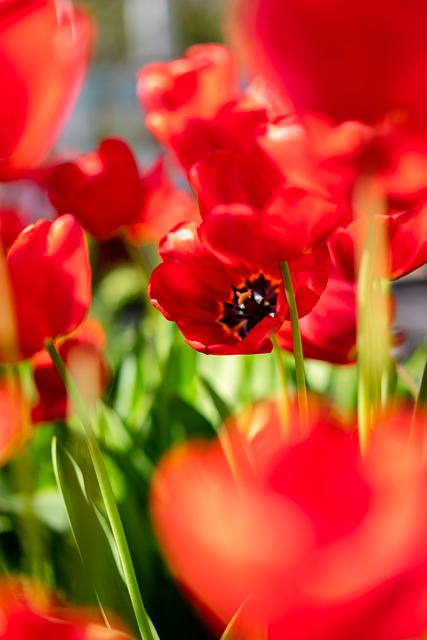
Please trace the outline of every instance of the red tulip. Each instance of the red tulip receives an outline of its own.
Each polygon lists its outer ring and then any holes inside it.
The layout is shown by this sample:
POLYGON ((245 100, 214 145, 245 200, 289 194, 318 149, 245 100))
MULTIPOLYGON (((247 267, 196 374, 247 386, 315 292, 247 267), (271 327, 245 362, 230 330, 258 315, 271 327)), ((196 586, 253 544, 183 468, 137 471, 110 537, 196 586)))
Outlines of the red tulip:
POLYGON ((45 341, 71 332, 81 323, 90 305, 91 299, 91 276, 87 248, 81 227, 72 216, 67 215, 52 223, 41 219, 35 224, 28 227, 18 236, 7 254, 5 276, 9 282, 11 313, 14 320, 17 343, 14 356, 4 352, 8 345, 2 344, 2 359, 24 359, 30 357, 43 348, 45 341))
POLYGON ((59 164, 48 172, 47 182, 48 196, 60 215, 70 213, 75 216, 82 226, 98 239, 106 239, 122 228, 136 221, 143 205, 145 193, 137 164, 131 148, 122 139, 108 138, 101 142, 98 151, 81 156, 74 161, 59 164))
POLYGON ((291 238, 283 232, 283 226, 271 224, 268 218, 241 204, 215 208, 198 227, 195 223, 184 223, 171 231, 160 244, 160 252, 164 262, 155 269, 151 277, 148 293, 152 303, 166 318, 175 322, 189 344, 198 351, 214 354, 260 353, 272 350, 270 338, 288 316, 289 310, 282 282, 280 261, 289 260, 299 317, 306 315, 317 302, 326 285, 329 272, 329 254, 324 246, 303 255, 293 247, 291 238))
POLYGON ((55 141, 77 97, 87 64, 93 29, 91 20, 85 10, 75 8, 65 0, 28 0, 21 2, 14 0, 4 0, 0 4, 0 76, 2 80, 2 97, 0 103, 0 120, 2 124, 2 134, 0 144, 0 179, 5 180, 13 178, 42 160, 55 141))
POLYGON ((0 465, 4 464, 20 447, 26 440, 29 434, 29 426, 27 422, 27 418, 24 401, 18 386, 8 379, 0 379, 0 465))
POLYGON ((357 120, 373 125, 387 117, 396 118, 419 130, 427 128, 427 78, 425 71, 427 64, 427 6, 424 0, 405 1, 363 0, 238 0, 230 25, 231 34, 240 39, 241 48, 254 66, 265 71, 268 75, 294 103, 300 112, 319 113, 338 123, 348 120, 357 120))
POLYGON ((7 253, 19 234, 26 226, 25 214, 24 214, 16 208, 0 208, 0 242, 2 246, 4 255, 7 253))
MULTIPOLYGON (((82 397, 88 404, 99 398, 106 386, 108 377, 107 368, 103 354, 105 347, 105 334, 101 325, 93 320, 88 320, 79 327, 73 334, 62 340, 56 345, 60 355, 70 371, 82 397)), ((33 406, 31 414, 32 421, 36 423, 57 420, 63 420, 74 411, 67 394, 65 386, 56 369, 47 351, 43 350, 35 355, 32 359, 34 381, 39 395, 37 404, 33 406)))
POLYGON ((236 63, 231 52, 226 47, 216 44, 195 45, 186 51, 185 57, 168 63, 156 62, 150 64, 139 71, 137 90, 141 105, 147 113, 146 125, 161 144, 168 146, 172 137, 182 132, 189 118, 209 119, 215 115, 221 106, 235 99, 239 93, 236 63))
MULTIPOLYGON (((353 363, 356 359, 356 285, 336 277, 330 276, 326 288, 319 301, 312 311, 299 322, 304 357, 317 359, 332 363, 341 364, 353 363)), ((282 348, 293 352, 293 341, 290 323, 284 322, 278 334, 279 344, 282 348)))
POLYGON ((115 620, 113 629, 106 627, 99 613, 79 607, 64 606, 50 593, 43 586, 27 581, 21 581, 17 578, 9 577, 0 579, 0 595, 1 635, 2 640, 122 640, 132 640, 121 622, 115 620))
MULTIPOLYGON (((427 263, 427 207, 425 203, 407 211, 392 213, 388 216, 377 216, 377 224, 381 224, 386 228, 389 239, 389 255, 388 274, 391 279, 396 279, 427 263)), ((364 245, 369 222, 368 218, 359 218, 343 228, 338 229, 330 239, 329 246, 334 260, 341 275, 349 281, 355 281, 355 256, 360 255, 361 249, 364 245)))
POLYGON ((233 629, 233 637, 250 640, 262 637, 268 640, 324 640, 328 638, 352 640, 404 640, 421 636, 427 627, 427 554, 426 549, 427 519, 423 505, 427 486, 427 471, 420 463, 419 452, 407 443, 407 416, 389 417, 374 435, 372 446, 362 461, 357 438, 329 419, 318 417, 309 437, 297 439, 292 429, 288 440, 281 433, 276 413, 263 409, 267 416, 247 425, 244 434, 232 426, 215 442, 186 444, 168 454, 161 464, 152 490, 152 513, 161 544, 175 576, 195 598, 227 624, 240 607, 233 629))
POLYGON ((141 179, 144 196, 144 202, 137 219, 127 227, 126 234, 130 241, 135 244, 158 243, 168 232, 171 228, 184 220, 188 221, 193 220, 200 221, 200 216, 195 199, 190 193, 176 188, 171 181, 164 164, 163 159, 159 159, 153 166, 141 179))

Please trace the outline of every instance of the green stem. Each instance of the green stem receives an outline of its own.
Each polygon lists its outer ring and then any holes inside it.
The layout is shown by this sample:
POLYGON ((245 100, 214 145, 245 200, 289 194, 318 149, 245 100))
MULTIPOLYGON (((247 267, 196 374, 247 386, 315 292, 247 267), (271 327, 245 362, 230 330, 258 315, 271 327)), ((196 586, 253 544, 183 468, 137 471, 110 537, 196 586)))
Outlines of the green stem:
POLYGON ((360 254, 357 258, 357 342, 358 364, 358 426, 361 451, 365 454, 376 421, 383 411, 387 402, 387 383, 390 367, 389 347, 390 343, 389 294, 388 273, 388 230, 384 221, 385 205, 385 198, 381 188, 372 176, 367 175, 361 178, 356 186, 353 198, 354 211, 359 220, 362 246, 360 254))
POLYGON ((425 420, 422 419, 425 415, 427 403, 427 361, 426 361, 423 372, 417 397, 412 417, 410 436, 410 442, 415 444, 423 456, 424 438, 424 426, 425 420))
POLYGON ((299 412, 301 429, 304 434, 309 433, 309 423, 307 393, 301 335, 299 326, 298 313, 289 266, 288 262, 281 262, 281 268, 285 291, 288 304, 291 324, 294 353, 296 378, 296 386, 299 412))
POLYGON ((74 382, 68 372, 64 363, 53 342, 49 339, 45 346, 57 370, 65 385, 86 433, 89 450, 100 488, 106 511, 116 543, 120 558, 127 586, 142 640, 155 640, 150 626, 150 622, 141 597, 135 572, 129 548, 107 471, 99 445, 88 414, 86 406, 74 382))
POLYGON ((279 346, 276 336, 272 336, 273 347, 273 351, 278 371, 280 383, 279 406, 279 412, 281 429, 284 436, 286 436, 289 432, 289 408, 288 385, 288 374, 282 351, 279 346))

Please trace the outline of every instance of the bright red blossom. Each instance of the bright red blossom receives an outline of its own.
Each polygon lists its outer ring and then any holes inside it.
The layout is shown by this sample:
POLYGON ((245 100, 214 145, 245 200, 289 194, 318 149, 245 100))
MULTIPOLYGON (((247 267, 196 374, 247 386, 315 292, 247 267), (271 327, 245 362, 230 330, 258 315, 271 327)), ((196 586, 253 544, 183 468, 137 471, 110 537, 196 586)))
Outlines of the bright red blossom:
MULTIPOLYGON (((30 357, 43 348, 45 341, 71 332, 81 323, 90 305, 91 299, 91 275, 87 248, 81 227, 72 216, 68 215, 52 223, 46 220, 41 220, 25 229, 17 238, 11 247, 6 258, 6 276, 10 286, 11 312, 15 323, 17 343, 15 357, 8 355, 13 359, 24 359, 30 357)), ((7 354, 2 353, 2 357, 8 358, 7 354)))
POLYGON ((48 172, 47 183, 48 195, 59 214, 71 213, 77 218, 82 226, 94 236, 100 239, 108 238, 120 229, 136 221, 143 205, 144 191, 137 164, 132 151, 126 143, 120 139, 110 138, 101 142, 98 151, 81 156, 74 161, 61 163, 48 172))
POLYGON ((92 23, 87 13, 64 0, 29 0, 22 2, 3 0, 0 6, 0 76, 2 80, 2 98, 0 104, 0 121, 4 123, 0 145, 0 179, 4 180, 14 178, 22 172, 40 162, 53 144, 78 94, 87 64, 90 45, 92 38, 92 23))
POLYGON ((415 447, 407 447, 407 435, 402 427, 409 424, 408 416, 392 415, 377 433, 365 459, 361 461, 357 439, 331 420, 317 416, 312 419, 312 432, 306 439, 296 436, 291 421, 289 438, 285 439, 279 425, 276 411, 270 407, 242 432, 231 426, 216 442, 185 444, 169 454, 160 466, 152 494, 152 515, 166 556, 176 576, 188 590, 226 624, 243 603, 232 634, 246 640, 259 637, 260 630, 268 640, 323 640, 327 638, 345 638, 349 640, 403 640, 420 636, 427 627, 427 555, 425 547, 427 519, 423 508, 427 477, 415 447))
POLYGON ((175 321, 189 344, 199 351, 213 354, 252 353, 270 351, 272 347, 269 337, 276 332, 288 315, 288 307, 282 283, 280 264, 282 260, 289 260, 299 315, 303 316, 313 308, 326 285, 329 271, 329 254, 324 246, 303 256, 292 250, 288 239, 267 223, 263 217, 247 207, 235 205, 215 209, 207 216, 199 227, 194 223, 184 223, 170 232, 160 245, 160 252, 164 262, 155 269, 150 280, 148 293, 153 305, 157 307, 167 319, 175 321))

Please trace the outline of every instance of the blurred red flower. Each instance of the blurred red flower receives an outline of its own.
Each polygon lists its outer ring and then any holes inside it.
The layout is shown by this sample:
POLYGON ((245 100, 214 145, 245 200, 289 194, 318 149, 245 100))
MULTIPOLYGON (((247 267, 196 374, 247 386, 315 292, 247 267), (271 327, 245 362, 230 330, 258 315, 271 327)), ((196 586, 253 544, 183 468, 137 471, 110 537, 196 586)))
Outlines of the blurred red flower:
MULTIPOLYGON (((104 357, 104 353, 106 345, 106 336, 101 324, 93 320, 87 320, 71 335, 59 341, 56 346, 62 358, 76 383, 82 398, 89 404, 100 397, 107 384, 108 378, 107 366, 104 357)), ((57 420, 63 420, 74 411, 67 394, 65 386, 56 369, 47 351, 43 350, 35 355, 32 359, 32 363, 34 380, 39 397, 31 412, 32 421, 36 423, 57 420)))
POLYGON ((405 428, 411 417, 399 414, 389 417, 374 435, 371 448, 362 461, 356 434, 348 433, 332 419, 318 414, 312 421, 312 433, 306 438, 296 436, 291 421, 288 439, 281 433, 276 410, 267 407, 262 421, 259 415, 242 429, 235 425, 222 432, 219 439, 210 443, 186 443, 170 453, 160 465, 152 490, 152 514, 162 548, 175 576, 195 598, 227 624, 241 606, 233 630, 233 637, 249 639, 294 640, 341 638, 348 640, 404 640, 421 636, 427 627, 427 554, 426 549, 427 519, 424 507, 427 473, 416 447, 408 446, 408 435, 405 428))
POLYGON ((131 149, 122 139, 109 138, 102 141, 97 151, 78 157, 75 161, 61 163, 48 170, 46 179, 49 198, 59 214, 70 213, 75 216, 82 226, 96 238, 105 239, 111 236, 120 229, 136 221, 143 203, 144 190, 135 158, 131 149))
POLYGON ((9 577, 0 579, 0 594, 1 636, 2 640, 79 640, 132 640, 121 621, 115 620, 113 628, 107 628, 99 613, 91 610, 77 607, 65 606, 44 588, 40 584, 32 583, 28 580, 21 580, 16 577, 9 577))
POLYGON ((175 188, 166 172, 163 159, 158 159, 147 172, 141 175, 133 151, 125 141, 115 138, 106 138, 101 142, 97 151, 80 156, 74 160, 60 163, 41 172, 39 178, 46 187, 50 200, 60 215, 70 213, 75 216, 82 226, 97 239, 103 240, 109 238, 122 229, 134 243, 158 242, 172 226, 183 220, 199 218, 194 200, 191 195, 175 188))
POLYGON ((0 465, 5 464, 28 438, 30 429, 24 401, 19 386, 13 379, 7 378, 0 378, 0 465))
POLYGON ((65 0, 29 0, 25 1, 3 0, 0 5, 0 76, 2 80, 2 98, 0 102, 0 121, 4 123, 0 145, 0 180, 13 179, 23 171, 40 162, 53 144, 75 101, 83 80, 93 34, 92 22, 86 11, 76 8, 65 0))
MULTIPOLYGON (((424 203, 409 210, 396 212, 386 216, 376 216, 376 224, 385 227, 389 238, 388 257, 388 274, 391 279, 396 279, 409 273, 427 262, 427 204, 424 203)), ((359 256, 365 240, 369 223, 368 217, 363 217, 355 220, 347 226, 337 230, 330 239, 329 246, 333 260, 340 274, 349 281, 355 281, 355 257, 359 256)))
POLYGON ((138 76, 137 90, 141 105, 147 114, 146 126, 163 146, 168 146, 173 136, 182 132, 188 119, 193 118, 210 119, 216 114, 220 107, 236 98, 239 94, 238 83, 237 65, 230 50, 218 43, 192 46, 185 52, 185 57, 168 62, 154 62, 141 69, 138 76))
POLYGON ((3 361, 23 359, 30 357, 43 348, 45 341, 71 332, 81 323, 91 303, 91 274, 86 244, 81 227, 72 216, 67 215, 52 223, 42 219, 22 231, 12 245, 6 257, 3 273, 6 285, 2 281, 3 312, 12 322, 15 334, 12 338, 16 345, 1 343, 1 357, 3 361))
POLYGON ((0 241, 4 254, 8 254, 7 253, 19 234, 27 225, 26 215, 17 208, 7 207, 9 208, 0 207, 0 241))
POLYGON ((337 123, 352 119, 374 125, 388 116, 407 123, 409 128, 426 131, 427 81, 425 70, 427 63, 427 7, 424 0, 414 0, 409 4, 403 0, 379 0, 373 3, 368 0, 244 0, 237 0, 230 22, 230 31, 253 68, 264 70, 269 77, 294 103, 298 111, 322 114, 337 123))
POLYGON ((269 337, 277 332, 289 311, 282 283, 280 261, 289 260, 298 310, 300 317, 308 313, 317 302, 326 285, 329 272, 329 256, 326 247, 321 247, 303 255, 292 247, 292 241, 280 227, 276 228, 265 217, 242 205, 215 208, 198 227, 196 223, 184 223, 171 231, 160 244, 160 253, 164 262, 155 269, 151 277, 148 292, 152 304, 160 310, 167 319, 175 322, 189 344, 198 351, 214 354, 251 353, 271 351, 272 347, 269 337))
POLYGON ((129 240, 134 244, 158 243, 172 227, 183 221, 200 220, 200 216, 195 198, 191 193, 175 188, 167 172, 163 158, 160 158, 145 175, 141 178, 142 188, 144 195, 144 202, 137 219, 127 227, 126 234, 129 240))

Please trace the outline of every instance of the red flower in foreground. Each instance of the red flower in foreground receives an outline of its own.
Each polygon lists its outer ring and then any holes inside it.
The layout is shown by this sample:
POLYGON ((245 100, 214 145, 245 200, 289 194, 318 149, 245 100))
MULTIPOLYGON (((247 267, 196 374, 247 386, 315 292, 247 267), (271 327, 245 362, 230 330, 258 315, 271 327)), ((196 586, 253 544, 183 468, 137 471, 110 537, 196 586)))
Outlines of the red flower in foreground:
MULTIPOLYGON (((99 398, 105 388, 108 379, 107 368, 103 355, 106 340, 102 325, 94 321, 89 320, 84 323, 70 336, 60 341, 57 347, 60 354, 76 383, 81 395, 88 404, 99 398)), ((37 404, 32 408, 31 414, 33 422, 46 422, 54 420, 63 420, 74 411, 67 394, 65 386, 56 369, 48 353, 44 350, 35 355, 32 361, 34 380, 39 396, 37 404)))
POLYGON ((89 49, 92 38, 92 24, 87 13, 64 0, 28 0, 21 2, 4 0, 0 4, 0 76, 2 80, 2 97, 0 103, 0 120, 3 124, 0 146, 0 179, 10 179, 41 161, 54 142, 78 94, 87 64, 89 49))
POLYGON ((81 608, 60 606, 59 602, 41 586, 27 581, 21 581, 16 578, 2 578, 0 582, 0 612, 2 624, 0 633, 2 640, 68 640, 132 640, 122 624, 116 620, 113 629, 106 627, 100 615, 92 611, 81 608))
POLYGON ((245 436, 233 426, 215 442, 187 444, 170 453, 162 462, 152 490, 152 513, 161 544, 176 577, 196 599, 227 624, 241 606, 232 635, 247 640, 263 637, 273 640, 324 640, 328 638, 352 640, 405 640, 419 636, 427 629, 427 553, 426 549, 427 521, 424 506, 427 483, 427 471, 420 463, 418 450, 408 445, 403 425, 409 422, 406 416, 391 417, 375 436, 365 459, 361 461, 357 438, 325 418, 318 420, 307 438, 284 438, 280 431, 276 412, 269 407, 264 418, 247 427, 245 436))
POLYGON ((153 305, 157 307, 167 319, 175 321, 186 340, 196 350, 211 354, 254 353, 271 351, 272 347, 269 337, 277 332, 289 311, 282 283, 280 261, 289 260, 298 310, 300 317, 309 312, 317 302, 326 285, 329 271, 329 254, 324 246, 303 256, 294 251, 286 234, 279 235, 274 227, 270 227, 263 217, 247 207, 235 205, 225 208, 217 207, 198 228, 196 223, 184 223, 170 232, 160 245, 160 252, 164 262, 155 269, 151 277, 148 293, 153 305))
POLYGON ((264 70, 274 82, 292 100, 299 111, 323 114, 335 122, 357 120, 370 124, 380 122, 386 115, 395 116, 418 129, 426 129, 427 81, 425 70, 427 63, 427 6, 424 0, 415 0, 409 4, 404 0, 378 0, 374 3, 368 0, 245 0, 239 0, 230 27, 231 34, 240 40, 241 48, 255 68, 264 70))
MULTIPOLYGON (((8 299, 3 299, 3 319, 8 316, 15 330, 16 346, 1 343, 1 359, 12 360, 29 358, 43 348, 45 341, 71 332, 81 323, 90 305, 91 299, 91 276, 87 249, 81 228, 72 216, 67 215, 52 223, 46 220, 40 220, 35 224, 28 227, 18 236, 7 254, 4 275, 9 286, 8 299)), ((2 293, 6 297, 7 290, 2 282, 2 293)))

